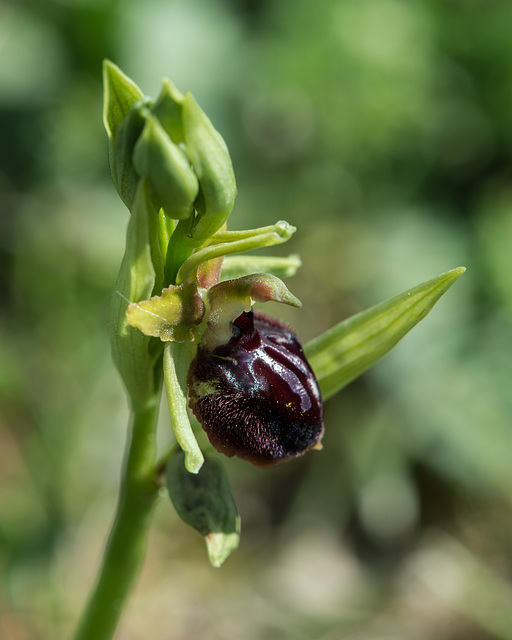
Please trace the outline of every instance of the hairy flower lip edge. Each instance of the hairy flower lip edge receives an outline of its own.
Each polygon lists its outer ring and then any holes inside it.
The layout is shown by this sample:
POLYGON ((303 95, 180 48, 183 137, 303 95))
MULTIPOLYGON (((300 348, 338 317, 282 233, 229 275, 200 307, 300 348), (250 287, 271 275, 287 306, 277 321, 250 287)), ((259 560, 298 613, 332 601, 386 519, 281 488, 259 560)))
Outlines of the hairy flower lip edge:
MULTIPOLYGON (((258 329, 253 329, 273 352, 278 352, 275 369, 271 368, 269 377, 273 382, 257 383, 248 394, 243 382, 239 390, 230 373, 223 379, 223 367, 238 369, 242 358, 240 352, 231 357, 226 354, 230 342, 217 348, 218 353, 205 351, 199 346, 188 373, 189 406, 214 448, 228 457, 235 456, 250 462, 256 466, 266 468, 299 457, 311 449, 322 449, 321 441, 324 434, 323 404, 318 383, 295 332, 278 319, 258 311, 249 313, 258 329), (298 383, 311 408, 298 414, 296 402, 298 383), (292 374, 291 369, 296 368, 297 358, 301 358, 303 379, 299 379, 298 369, 292 374), (269 335, 278 334, 280 338, 279 345, 269 342, 269 335), (287 370, 283 363, 286 357, 290 357, 291 367, 287 370), (289 383, 292 378, 296 389, 292 392, 289 383), (220 417, 220 426, 214 422, 220 417)), ((265 348, 260 346, 252 350, 268 357, 265 348)), ((235 321, 250 316, 244 311, 235 321)))

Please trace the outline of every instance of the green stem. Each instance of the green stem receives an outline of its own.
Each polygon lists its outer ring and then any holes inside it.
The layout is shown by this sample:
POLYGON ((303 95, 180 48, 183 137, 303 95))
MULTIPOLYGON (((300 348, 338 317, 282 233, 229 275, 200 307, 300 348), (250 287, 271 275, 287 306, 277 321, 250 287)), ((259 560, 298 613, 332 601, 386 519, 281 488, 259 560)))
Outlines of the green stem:
POLYGON ((114 634, 125 603, 137 577, 144 559, 148 527, 148 519, 158 496, 158 488, 155 471, 156 444, 155 439, 159 402, 159 393, 150 405, 144 409, 135 411, 131 414, 130 430, 126 450, 122 482, 117 511, 112 527, 95 587, 89 601, 76 633, 75 640, 110 640, 114 634))

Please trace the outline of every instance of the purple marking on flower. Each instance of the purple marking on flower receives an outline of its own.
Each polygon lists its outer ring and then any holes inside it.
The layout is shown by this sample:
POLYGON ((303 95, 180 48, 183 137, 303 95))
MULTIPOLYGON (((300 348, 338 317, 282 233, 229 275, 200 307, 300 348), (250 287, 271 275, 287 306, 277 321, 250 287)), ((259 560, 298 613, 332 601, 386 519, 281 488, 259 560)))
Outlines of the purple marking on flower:
POLYGON ((200 346, 189 370, 188 379, 191 408, 206 432, 212 445, 219 451, 229 456, 237 455, 259 466, 269 466, 299 455, 314 447, 320 448, 320 440, 323 434, 323 406, 318 383, 295 334, 278 320, 251 311, 241 314, 233 323, 233 333, 229 341, 210 352, 200 346))

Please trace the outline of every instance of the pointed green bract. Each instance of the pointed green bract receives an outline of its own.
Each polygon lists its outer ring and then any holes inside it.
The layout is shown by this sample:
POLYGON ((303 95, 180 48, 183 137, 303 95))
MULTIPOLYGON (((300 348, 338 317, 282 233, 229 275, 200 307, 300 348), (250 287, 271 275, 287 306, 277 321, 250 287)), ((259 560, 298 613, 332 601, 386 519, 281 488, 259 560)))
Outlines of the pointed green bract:
POLYGON ((156 273, 153 261, 151 237, 155 235, 155 229, 158 222, 144 185, 141 184, 135 199, 131 218, 128 226, 126 248, 116 284, 111 306, 110 332, 113 358, 123 380, 133 408, 144 406, 158 390, 157 378, 155 374, 155 364, 161 348, 156 350, 151 348, 150 338, 129 324, 126 315, 126 310, 130 302, 146 299, 152 294, 155 283, 156 273))
POLYGON ((238 547, 240 535, 240 520, 225 471, 219 462, 211 457, 207 457, 200 471, 195 475, 188 473, 184 465, 183 454, 179 453, 171 457, 167 466, 167 485, 170 497, 178 514, 185 523, 195 528, 205 539, 211 565, 219 568, 229 555, 238 547))
POLYGON ((427 315, 437 301, 464 272, 465 268, 459 267, 404 292, 368 310, 347 319, 305 345, 305 352, 318 380, 324 400, 328 399, 365 371, 393 348, 405 334, 427 315))
POLYGON ((129 78, 112 62, 105 60, 103 66, 104 96, 104 109, 103 113, 104 125, 107 131, 109 138, 115 138, 119 127, 124 118, 126 117, 135 103, 144 96, 135 83, 129 78))

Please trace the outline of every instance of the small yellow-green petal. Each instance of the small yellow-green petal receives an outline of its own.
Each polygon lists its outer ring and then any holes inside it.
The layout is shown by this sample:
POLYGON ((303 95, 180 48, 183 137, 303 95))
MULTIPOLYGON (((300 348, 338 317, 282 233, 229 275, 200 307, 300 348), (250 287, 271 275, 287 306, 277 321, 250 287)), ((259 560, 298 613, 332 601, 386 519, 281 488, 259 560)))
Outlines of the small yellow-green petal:
POLYGON ((178 286, 172 285, 162 291, 162 294, 143 301, 130 304, 127 309, 126 314, 129 324, 148 336, 159 337, 163 342, 173 341, 178 342, 193 341, 195 336, 195 328, 201 321, 204 314, 204 304, 199 294, 195 283, 191 282, 178 286))

